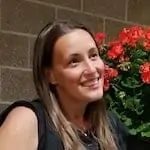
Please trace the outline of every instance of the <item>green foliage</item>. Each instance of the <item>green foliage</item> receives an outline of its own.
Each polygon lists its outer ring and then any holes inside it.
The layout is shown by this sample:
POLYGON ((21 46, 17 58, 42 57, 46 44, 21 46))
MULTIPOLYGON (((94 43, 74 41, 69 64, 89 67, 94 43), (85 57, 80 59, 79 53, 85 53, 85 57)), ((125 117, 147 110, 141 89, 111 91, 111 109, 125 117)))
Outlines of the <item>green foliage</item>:
POLYGON ((109 87, 105 93, 105 97, 109 105, 109 109, 113 111, 126 125, 128 127, 131 134, 136 135, 142 138, 150 138, 150 30, 146 30, 140 27, 136 26, 137 27, 125 28, 119 33, 118 38, 114 41, 110 42, 110 43, 100 47, 100 55, 104 61, 110 68, 114 68, 119 74, 113 78, 108 78, 108 74, 106 80, 109 81, 109 87))

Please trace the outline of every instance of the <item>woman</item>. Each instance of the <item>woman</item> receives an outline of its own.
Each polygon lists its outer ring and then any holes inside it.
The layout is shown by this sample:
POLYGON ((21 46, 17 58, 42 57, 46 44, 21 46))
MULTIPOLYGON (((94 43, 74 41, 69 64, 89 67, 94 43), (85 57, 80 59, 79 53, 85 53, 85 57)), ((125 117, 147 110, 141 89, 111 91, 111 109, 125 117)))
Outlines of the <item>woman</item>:
POLYGON ((85 27, 79 24, 74 24, 64 21, 57 21, 44 27, 38 36, 36 42, 35 42, 33 66, 34 82, 40 99, 30 103, 28 102, 17 102, 7 109, 2 118, 5 120, 1 126, 0 133, 0 149, 7 150, 7 149, 16 150, 33 150, 37 149, 46 150, 50 149, 54 150, 58 149, 73 150, 83 149, 92 150, 121 150, 125 149, 125 130, 118 120, 110 113, 106 111, 105 103, 103 99, 104 65, 99 55, 97 45, 91 32, 85 27))

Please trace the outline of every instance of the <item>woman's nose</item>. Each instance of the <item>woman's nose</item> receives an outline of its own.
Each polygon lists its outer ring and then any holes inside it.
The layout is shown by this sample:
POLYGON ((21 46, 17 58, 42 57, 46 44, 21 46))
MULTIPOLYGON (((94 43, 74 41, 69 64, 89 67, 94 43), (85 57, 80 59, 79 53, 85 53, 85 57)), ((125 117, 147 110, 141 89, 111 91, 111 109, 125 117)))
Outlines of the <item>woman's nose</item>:
POLYGON ((89 60, 85 62, 85 67, 84 74, 88 76, 92 76, 95 75, 96 71, 96 66, 89 60))

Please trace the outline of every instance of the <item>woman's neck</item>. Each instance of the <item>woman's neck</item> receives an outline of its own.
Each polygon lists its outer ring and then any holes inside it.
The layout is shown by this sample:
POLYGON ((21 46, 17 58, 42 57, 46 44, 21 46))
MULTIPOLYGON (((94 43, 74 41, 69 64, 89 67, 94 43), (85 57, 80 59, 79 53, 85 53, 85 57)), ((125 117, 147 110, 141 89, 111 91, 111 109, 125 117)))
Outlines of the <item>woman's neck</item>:
POLYGON ((83 129, 87 129, 88 127, 88 123, 86 119, 85 121, 85 116, 84 118, 86 109, 88 103, 85 103, 85 102, 72 99, 71 99, 64 97, 60 99, 59 98, 60 105, 62 110, 64 114, 68 120, 70 122, 75 126, 78 128, 83 129))

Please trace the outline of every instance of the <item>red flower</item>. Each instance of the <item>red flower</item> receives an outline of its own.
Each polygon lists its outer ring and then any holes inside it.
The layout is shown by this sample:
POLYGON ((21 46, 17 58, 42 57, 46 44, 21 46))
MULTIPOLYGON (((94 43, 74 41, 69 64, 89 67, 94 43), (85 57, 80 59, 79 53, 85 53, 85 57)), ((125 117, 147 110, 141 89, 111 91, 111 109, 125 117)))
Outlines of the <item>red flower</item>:
POLYGON ((123 29, 119 34, 119 39, 120 41, 123 45, 129 43, 130 41, 129 34, 130 30, 127 28, 123 28, 123 29))
POLYGON ((137 40, 144 37, 144 32, 142 27, 138 26, 134 26, 130 28, 130 35, 131 35, 133 39, 137 40))
POLYGON ((108 56, 108 58, 113 59, 114 59, 120 56, 123 52, 123 48, 122 44, 118 41, 114 41, 116 42, 110 43, 110 48, 107 54, 108 56))
POLYGON ((96 32, 95 39, 98 44, 101 44, 104 39, 106 38, 106 34, 101 32, 98 32, 97 34, 96 32))
POLYGON ((147 84, 150 84, 150 62, 148 62, 144 63, 144 64, 140 66, 140 70, 142 81, 147 84))
POLYGON ((119 76, 118 75, 118 71, 116 69, 110 68, 109 69, 109 77, 112 78, 119 76))
POLYGON ((107 65, 105 65, 105 69, 104 78, 104 89, 105 91, 109 89, 110 85, 110 80, 113 79, 113 78, 118 76, 118 71, 116 69, 112 68, 111 68, 107 65))
POLYGON ((150 40, 150 28, 146 30, 145 31, 145 38, 148 40, 150 40))
POLYGON ((111 68, 107 65, 105 65, 105 71, 104 78, 109 79, 111 79, 118 76, 118 71, 116 69, 112 68, 111 68))
POLYGON ((104 79, 104 88, 103 86, 104 91, 107 91, 109 89, 110 85, 110 81, 108 79, 104 79))
POLYGON ((119 40, 120 40, 122 44, 128 44, 132 46, 135 46, 136 42, 137 42, 142 39, 143 39, 144 35, 144 31, 142 27, 138 26, 134 26, 129 28, 125 28, 120 32, 119 36, 119 40))
POLYGON ((143 47, 144 45, 145 49, 150 51, 150 41, 146 40, 143 42, 143 47))

